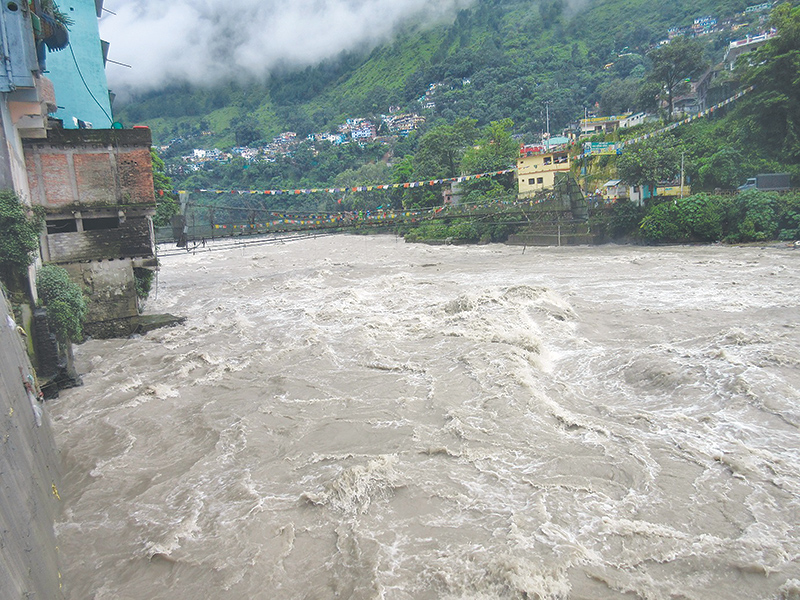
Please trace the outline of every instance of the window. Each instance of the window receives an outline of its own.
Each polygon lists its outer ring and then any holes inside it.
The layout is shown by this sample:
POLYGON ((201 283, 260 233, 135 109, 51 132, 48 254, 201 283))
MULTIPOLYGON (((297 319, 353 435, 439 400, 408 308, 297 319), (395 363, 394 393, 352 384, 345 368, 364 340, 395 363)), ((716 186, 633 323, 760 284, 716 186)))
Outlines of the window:
POLYGON ((528 184, 531 185, 535 184, 535 178, 531 178, 528 180, 528 184))
POLYGON ((47 220, 47 234, 54 234, 72 232, 77 232, 77 224, 75 219, 61 219, 57 220, 47 220))
POLYGON ((104 217, 100 218, 83 218, 83 225, 84 231, 90 231, 114 229, 119 227, 119 217, 104 217))
POLYGON ((544 158, 544 165, 550 165, 552 161, 552 158, 549 156, 545 157, 544 158))
POLYGON ((537 180, 538 185, 539 184, 543 184, 543 177, 539 177, 537 180))

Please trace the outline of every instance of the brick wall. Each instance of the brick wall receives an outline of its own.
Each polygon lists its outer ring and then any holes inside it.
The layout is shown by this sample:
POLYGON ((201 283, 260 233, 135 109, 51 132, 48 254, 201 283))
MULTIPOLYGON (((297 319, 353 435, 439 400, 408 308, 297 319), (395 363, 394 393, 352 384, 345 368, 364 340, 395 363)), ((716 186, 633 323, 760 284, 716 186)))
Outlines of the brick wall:
POLYGON ((82 209, 94 206, 155 206, 150 150, 151 136, 149 129, 109 130, 80 129, 76 130, 51 129, 46 140, 28 140, 23 143, 32 202, 43 206, 53 213, 66 206, 80 205, 82 209))
POLYGON ((55 206, 71 204, 75 202, 75 195, 70 184, 71 180, 71 167, 68 155, 64 154, 44 154, 34 161, 30 160, 26 153, 26 165, 31 194, 33 203, 45 206, 55 206))

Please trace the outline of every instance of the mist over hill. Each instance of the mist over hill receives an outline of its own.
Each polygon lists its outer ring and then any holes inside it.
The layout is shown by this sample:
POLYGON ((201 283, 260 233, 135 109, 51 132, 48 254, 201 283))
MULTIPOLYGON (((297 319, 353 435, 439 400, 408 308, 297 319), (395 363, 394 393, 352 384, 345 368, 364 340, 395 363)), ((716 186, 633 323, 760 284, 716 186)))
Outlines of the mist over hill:
MULTIPOLYGON (((695 18, 712 15, 721 21, 741 13, 748 4, 745 0, 681 0, 658 4, 642 0, 451 0, 440 2, 365 0, 358 2, 244 2, 232 13, 228 5, 216 2, 198 5, 178 1, 165 9, 149 0, 137 0, 103 23, 103 35, 114 42, 115 56, 133 63, 133 70, 109 70, 110 84, 121 96, 116 112, 126 124, 149 123, 160 142, 188 132, 211 131, 209 143, 234 143, 234 120, 248 118, 263 140, 288 129, 303 134, 324 129, 347 117, 379 115, 392 106, 422 112, 420 101, 432 83, 440 83, 434 109, 428 109, 428 117, 450 120, 470 115, 481 124, 510 116, 518 133, 543 131, 547 112, 553 129, 559 128, 602 101, 612 87, 620 98, 607 106, 618 110, 637 108, 629 90, 648 68, 645 52, 667 37, 668 28, 690 26, 695 18), (144 31, 151 42, 141 48, 144 31)), ((718 60, 729 39, 741 32, 722 32, 707 37, 708 56, 718 60)))
POLYGON ((399 28, 410 22, 433 24, 452 21, 458 9, 469 7, 475 0, 358 0, 354 1, 334 0, 323 2, 316 0, 238 0, 234 3, 212 0, 205 2, 178 0, 166 4, 152 0, 133 0, 102 20, 102 34, 113 41, 113 54, 133 68, 110 65, 107 78, 116 91, 125 95, 161 89, 176 82, 207 88, 232 81, 244 82, 264 79, 274 72, 306 67, 346 52, 369 49, 391 40, 399 28))

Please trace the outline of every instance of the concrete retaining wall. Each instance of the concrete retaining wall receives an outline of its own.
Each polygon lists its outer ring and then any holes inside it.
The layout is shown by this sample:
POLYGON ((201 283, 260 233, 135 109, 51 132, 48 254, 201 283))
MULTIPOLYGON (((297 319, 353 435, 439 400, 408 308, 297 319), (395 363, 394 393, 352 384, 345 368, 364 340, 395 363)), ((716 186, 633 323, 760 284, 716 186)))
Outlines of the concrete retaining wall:
POLYGON ((154 253, 150 221, 145 217, 128 219, 115 228, 103 230, 48 234, 45 238, 47 262, 59 264, 97 260, 106 260, 130 257, 152 257, 154 253))
POLYGON ((60 463, 45 405, 34 399, 34 403, 41 412, 38 420, 22 378, 34 374, 19 333, 8 323, 9 309, 5 297, 0 292, 0 446, 0 571, 0 598, 10 600, 35 598, 59 600, 63 598, 54 530, 54 521, 60 509, 59 487, 60 481, 60 463))
POLYGON ((89 308, 83 332, 89 336, 98 338, 123 337, 130 335, 135 327, 134 321, 139 315, 134 281, 133 264, 131 260, 110 260, 112 261, 77 263, 64 265, 72 280, 81 286, 89 303, 89 308))

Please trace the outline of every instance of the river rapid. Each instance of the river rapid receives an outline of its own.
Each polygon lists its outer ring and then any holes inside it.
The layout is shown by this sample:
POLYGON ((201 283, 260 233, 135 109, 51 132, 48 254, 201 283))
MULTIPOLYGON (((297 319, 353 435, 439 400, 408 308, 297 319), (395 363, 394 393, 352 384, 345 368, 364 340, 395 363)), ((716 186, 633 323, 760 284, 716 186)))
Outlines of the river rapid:
POLYGON ((800 590, 800 251, 787 247, 583 247, 433 246, 406 244, 392 236, 339 236, 164 257, 148 312, 186 315, 186 324, 126 340, 88 341, 75 349, 84 384, 48 404, 64 465, 63 513, 56 529, 67 597, 73 600, 326 599, 798 599, 800 590))

